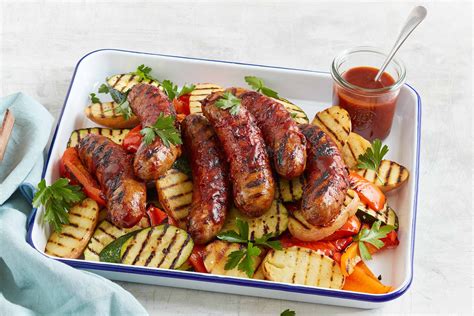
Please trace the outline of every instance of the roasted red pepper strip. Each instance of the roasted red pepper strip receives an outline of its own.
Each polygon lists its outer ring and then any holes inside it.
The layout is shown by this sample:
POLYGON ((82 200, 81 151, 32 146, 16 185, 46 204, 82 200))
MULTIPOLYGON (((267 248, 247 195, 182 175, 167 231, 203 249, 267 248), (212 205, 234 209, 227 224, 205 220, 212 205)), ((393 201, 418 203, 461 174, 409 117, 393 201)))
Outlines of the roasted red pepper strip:
POLYGON ((61 165, 60 169, 63 169, 64 176, 69 177, 71 181, 79 183, 82 186, 85 193, 88 197, 96 201, 99 205, 105 206, 106 204, 104 197, 105 196, 96 180, 95 180, 82 163, 78 155, 77 151, 75 147, 69 147, 64 153, 61 160, 61 165))
POLYGON ((165 222, 166 219, 168 219, 168 215, 165 212, 158 208, 152 205, 149 205, 147 209, 147 214, 149 218, 151 226, 156 226, 161 224, 165 222))
POLYGON ((173 100, 173 104, 175 108, 177 114, 181 114, 188 115, 190 114, 190 105, 189 107, 190 99, 190 94, 185 94, 176 99, 173 100))
POLYGON ((123 141, 122 146, 125 150, 131 153, 136 153, 142 141, 142 137, 143 137, 140 132, 142 128, 141 125, 138 125, 129 132, 125 137, 123 141))
POLYGON ((351 188, 357 192, 359 197, 362 202, 366 204, 372 209, 377 211, 383 209, 385 204, 386 200, 384 193, 374 184, 370 182, 360 175, 355 172, 350 172, 349 178, 350 182, 351 188))
POLYGON ((195 244, 192 252, 188 260, 190 264, 191 264, 196 272, 208 273, 207 269, 205 268, 204 261, 205 249, 205 245, 197 245, 195 244))
POLYGON ((297 246, 310 249, 321 252, 325 255, 333 258, 335 254, 340 252, 344 250, 347 246, 351 244, 352 240, 352 237, 337 239, 339 240, 327 241, 318 241, 310 242, 302 241, 288 234, 286 234, 279 238, 283 248, 286 248, 294 246, 297 246))
POLYGON ((355 235, 360 232, 359 231, 361 226, 361 223, 357 216, 353 215, 355 216, 351 216, 343 226, 331 235, 323 239, 323 241, 329 241, 336 240, 347 237, 355 235))

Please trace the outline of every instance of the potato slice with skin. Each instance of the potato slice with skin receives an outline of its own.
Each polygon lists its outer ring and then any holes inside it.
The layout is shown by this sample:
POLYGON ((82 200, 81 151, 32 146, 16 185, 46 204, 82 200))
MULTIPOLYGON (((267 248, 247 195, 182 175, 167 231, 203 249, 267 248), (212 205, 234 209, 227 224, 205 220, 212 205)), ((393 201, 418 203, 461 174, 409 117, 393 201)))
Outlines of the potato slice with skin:
POLYGON ((351 120, 348 112, 344 109, 338 106, 333 106, 320 112, 318 112, 311 123, 317 126, 327 134, 331 137, 331 138, 336 144, 341 151, 343 148, 351 132, 351 120))
POLYGON ((138 117, 133 114, 129 119, 125 119, 116 109, 120 106, 115 102, 103 102, 101 103, 93 103, 85 108, 85 115, 92 121, 103 126, 111 128, 132 128, 136 126, 140 123, 138 117))
MULTIPOLYGON (((229 256, 232 252, 246 249, 246 244, 230 243, 224 241, 218 240, 207 245, 205 249, 206 251, 203 259, 206 269, 209 273, 214 274, 238 277, 248 278, 247 274, 236 267, 230 270, 226 270, 225 266, 229 256)), ((261 262, 265 254, 266 253, 262 250, 260 256, 255 258, 254 265, 256 271, 261 262)))
POLYGON ((52 256, 63 258, 76 258, 80 257, 88 243, 94 231, 99 215, 98 203, 88 197, 81 202, 73 206, 69 211, 69 224, 62 225, 62 229, 60 233, 54 231, 49 238, 45 249, 45 253, 52 256))
POLYGON ((343 147, 341 152, 343 157, 343 159, 349 169, 357 169, 358 160, 359 156, 364 154, 367 150, 367 149, 371 147, 371 143, 367 140, 361 136, 355 133, 351 132, 348 137, 347 141, 343 147))
POLYGON ((387 192, 395 189, 399 187, 408 180, 409 176, 409 172, 407 168, 395 162, 388 160, 382 160, 376 174, 375 170, 363 169, 359 170, 356 172, 366 179, 378 186, 383 192, 387 192))
POLYGON ((277 178, 276 194, 275 198, 277 198, 285 202, 296 202, 302 198, 304 182, 304 175, 299 177, 288 180, 281 177, 277 178))
POLYGON ((338 263, 332 259, 316 251, 309 249, 297 247, 292 247, 279 250, 270 250, 262 263, 262 270, 266 279, 273 281, 322 287, 327 288, 340 289, 343 287, 345 279, 338 263))
POLYGON ((348 218, 356 214, 360 200, 356 192, 352 190, 348 190, 340 213, 329 227, 318 227, 310 225, 303 217, 300 211, 293 212, 293 217, 289 217, 288 228, 289 232, 295 237, 304 241, 317 241, 329 236, 345 224, 348 218))
POLYGON ((261 237, 266 234, 271 234, 274 236, 278 236, 286 230, 288 225, 288 212, 285 207, 281 202, 274 200, 269 210, 262 216, 255 218, 249 218, 240 212, 234 205, 227 216, 227 218, 225 225, 222 229, 222 231, 236 230, 236 218, 242 219, 248 223, 249 227, 249 236, 251 241, 261 237))

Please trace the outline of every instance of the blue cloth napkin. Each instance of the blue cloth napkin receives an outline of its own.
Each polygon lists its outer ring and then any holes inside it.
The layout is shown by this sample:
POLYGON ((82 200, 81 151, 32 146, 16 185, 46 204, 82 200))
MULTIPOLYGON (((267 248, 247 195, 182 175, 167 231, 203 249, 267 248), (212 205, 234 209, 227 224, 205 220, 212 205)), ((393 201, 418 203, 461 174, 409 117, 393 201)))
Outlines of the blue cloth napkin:
POLYGON ((148 314, 133 296, 118 285, 97 275, 76 269, 46 257, 26 243, 26 231, 27 219, 32 209, 31 200, 34 194, 34 187, 40 180, 43 164, 43 150, 47 143, 53 122, 51 115, 38 103, 23 93, 19 93, 0 99, 0 114, 8 107, 13 111, 16 121, 13 132, 4 161, 0 165, 0 311, 0 315, 31 315, 35 314, 80 315, 139 315, 148 314))

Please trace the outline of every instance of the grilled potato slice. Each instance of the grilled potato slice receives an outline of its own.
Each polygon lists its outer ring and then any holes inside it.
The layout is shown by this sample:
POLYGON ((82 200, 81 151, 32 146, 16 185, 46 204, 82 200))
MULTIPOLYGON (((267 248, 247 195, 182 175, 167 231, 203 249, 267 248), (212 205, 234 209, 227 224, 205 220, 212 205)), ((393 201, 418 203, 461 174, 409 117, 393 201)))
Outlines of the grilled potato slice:
POLYGON ((122 263, 131 265, 144 266, 169 269, 178 269, 187 260, 192 251, 194 244, 189 234, 185 231, 174 226, 163 224, 165 225, 156 226, 144 229, 126 241, 123 245, 121 251, 122 263))
POLYGON ((89 128, 79 129, 72 132, 66 147, 75 147, 79 142, 83 138, 89 134, 96 134, 104 136, 110 139, 116 143, 120 145, 122 144, 123 140, 129 132, 129 129, 117 129, 101 128, 98 127, 94 128, 89 128))
POLYGON ((262 263, 262 268, 265 278, 272 281, 306 285, 328 288, 339 289, 343 287, 345 279, 338 263, 332 259, 316 251, 309 249, 297 247, 292 247, 281 250, 270 250, 262 263))
MULTIPOLYGON (((235 243, 228 243, 224 241, 216 240, 206 246, 203 260, 207 271, 212 274, 231 276, 237 277, 248 278, 246 273, 235 268, 230 270, 226 270, 225 266, 229 256, 232 252, 246 249, 246 245, 235 243)), ((262 251, 261 255, 255 258, 254 267, 256 271, 260 264, 262 260, 264 251, 262 251)))
POLYGON ((186 227, 186 220, 191 208, 193 188, 193 184, 191 179, 187 174, 176 169, 170 169, 156 181, 156 187, 160 204, 170 216, 178 222, 179 227, 185 229, 186 227))
POLYGON ((149 80, 144 80, 142 81, 140 77, 136 75, 130 73, 128 74, 119 74, 111 76, 106 79, 107 84, 112 88, 117 90, 122 93, 126 93, 134 86, 139 83, 145 83, 153 85, 158 87, 160 86, 157 81, 149 80))
POLYGON ((367 140, 361 136, 353 132, 351 132, 347 140, 341 151, 344 161, 349 169, 357 169, 358 160, 359 156, 364 154, 367 150, 367 149, 371 147, 371 143, 367 140))
POLYGON ((89 198, 86 198, 81 202, 73 206, 69 211, 69 224, 63 225, 60 233, 54 231, 49 238, 45 249, 45 253, 52 256, 63 258, 79 258, 90 239, 96 225, 99 214, 99 207, 96 201, 89 198))
POLYGON ((215 92, 219 91, 223 91, 223 88, 218 85, 211 83, 197 83, 194 90, 190 94, 189 105, 191 114, 202 114, 201 103, 200 101, 204 100, 207 96, 215 92))
POLYGON ((250 240, 253 240, 261 237, 266 234, 271 234, 274 236, 278 236, 287 229, 288 221, 288 212, 285 207, 281 202, 274 200, 269 210, 264 215, 257 218, 250 218, 242 214, 236 207, 232 207, 227 217, 226 223, 222 230, 222 231, 237 230, 236 223, 236 219, 239 218, 244 220, 248 223, 250 240))
POLYGON ((331 138, 336 144, 341 151, 343 148, 351 132, 351 120, 348 112, 344 109, 338 106, 333 106, 320 112, 318 112, 311 123, 317 126, 327 134, 331 137, 331 138))
POLYGON ((297 238, 304 241, 317 241, 329 236, 345 224, 349 217, 356 214, 360 200, 356 192, 352 190, 348 190, 340 213, 329 227, 319 227, 309 224, 302 216, 300 211, 293 212, 293 216, 289 218, 288 227, 289 230, 292 235, 297 238))
POLYGON ((255 272, 252 278, 253 279, 261 280, 265 280, 265 276, 263 272, 263 266, 261 263, 258 268, 255 272))
POLYGON ((302 198, 304 182, 304 175, 299 177, 288 180, 281 177, 277 178, 276 198, 277 198, 284 202, 294 202, 299 200, 302 198))
POLYGON ((111 128, 132 128, 136 126, 140 123, 137 116, 133 115, 127 120, 116 110, 119 105, 115 102, 104 102, 100 103, 93 103, 85 108, 85 114, 89 119, 98 124, 111 128))
POLYGON ((304 124, 309 123, 309 120, 306 114, 300 107, 285 99, 279 99, 271 98, 281 104, 289 111, 292 116, 293 120, 299 124, 304 124))
POLYGON ((376 174, 376 172, 372 170, 364 169, 358 171, 358 173, 366 179, 375 184, 384 192, 387 192, 395 189, 399 187, 408 180, 409 176, 409 172, 407 168, 395 162, 388 160, 382 160, 376 174))
POLYGON ((114 225, 107 220, 103 220, 97 227, 84 252, 84 256, 85 260, 94 261, 100 261, 99 256, 100 253, 105 247, 118 238, 130 232, 144 228, 150 226, 147 218, 144 216, 138 224, 131 228, 120 228, 114 225))
POLYGON ((383 209, 376 211, 370 208, 362 202, 359 202, 358 209, 356 214, 359 219, 364 223, 372 225, 374 221, 381 221, 383 225, 387 225, 394 226, 397 231, 399 224, 398 217, 394 210, 387 204, 385 204, 383 209))

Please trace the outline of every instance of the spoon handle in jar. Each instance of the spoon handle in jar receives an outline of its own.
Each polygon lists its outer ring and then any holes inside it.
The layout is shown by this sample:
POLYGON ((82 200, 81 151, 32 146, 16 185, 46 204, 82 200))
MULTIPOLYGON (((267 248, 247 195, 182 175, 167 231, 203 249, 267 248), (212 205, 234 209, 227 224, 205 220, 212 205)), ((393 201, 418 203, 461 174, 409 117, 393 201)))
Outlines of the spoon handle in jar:
POLYGON ((422 6, 417 6, 412 10, 405 23, 392 49, 375 77, 375 81, 378 81, 398 50, 408 37, 413 31, 425 18, 427 14, 426 8, 422 6))

